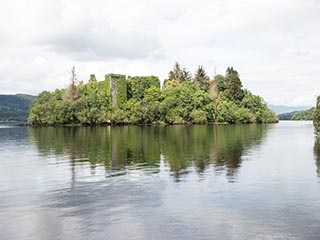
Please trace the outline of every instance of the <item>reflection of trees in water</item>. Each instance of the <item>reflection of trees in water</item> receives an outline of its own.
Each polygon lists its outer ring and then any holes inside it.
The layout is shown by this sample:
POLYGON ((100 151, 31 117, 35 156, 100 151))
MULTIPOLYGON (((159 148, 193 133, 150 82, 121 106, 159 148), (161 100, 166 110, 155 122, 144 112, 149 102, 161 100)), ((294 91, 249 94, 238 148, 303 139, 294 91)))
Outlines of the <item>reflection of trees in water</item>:
POLYGON ((268 129, 271 125, 232 125, 230 126, 225 126, 215 127, 214 132, 214 139, 211 150, 211 163, 218 167, 225 167, 227 172, 227 176, 232 180, 233 176, 237 175, 237 171, 241 164, 243 155, 251 148, 260 144, 268 129))
POLYGON ((96 167, 103 165, 107 173, 113 170, 119 170, 133 163, 145 163, 152 166, 159 163, 160 153, 159 137, 157 137, 159 132, 156 128, 128 127, 50 127, 45 127, 41 128, 29 128, 29 136, 34 139, 38 147, 41 154, 48 155, 64 156, 67 155, 70 159, 70 165, 72 173, 72 181, 74 181, 75 175, 75 165, 85 162, 90 163, 91 173, 95 174, 96 167))
POLYGON ((182 174, 187 173, 186 169, 194 164, 199 174, 203 174, 206 169, 210 166, 214 166, 215 168, 220 170, 225 168, 228 177, 233 178, 241 164, 242 156, 245 152, 249 148, 260 143, 269 125, 223 125, 215 126, 209 125, 207 126, 181 126, 167 127, 164 133, 164 137, 165 141, 162 141, 163 153, 170 165, 176 179, 179 180, 182 174))
POLYGON ((159 166, 160 162, 160 155, 163 154, 164 158, 176 180, 180 179, 182 175, 188 173, 191 167, 195 167, 198 174, 203 174, 209 166, 214 166, 218 169, 226 169, 227 176, 233 177, 236 173, 241 164, 242 156, 247 149, 255 145, 259 144, 269 125, 222 125, 220 126, 146 126, 142 127, 138 126, 106 127, 63 127, 29 128, 29 134, 36 142, 40 153, 47 155, 56 155, 69 156, 73 180, 75 177, 75 167, 78 163, 85 162, 89 162, 92 174, 94 174, 95 168, 99 165, 103 165, 106 171, 116 170, 120 170, 128 166, 136 164, 144 164, 148 166, 159 166))
POLYGON ((314 145, 314 154, 316 162, 317 170, 317 174, 319 178, 320 176, 320 139, 318 138, 316 138, 314 145))

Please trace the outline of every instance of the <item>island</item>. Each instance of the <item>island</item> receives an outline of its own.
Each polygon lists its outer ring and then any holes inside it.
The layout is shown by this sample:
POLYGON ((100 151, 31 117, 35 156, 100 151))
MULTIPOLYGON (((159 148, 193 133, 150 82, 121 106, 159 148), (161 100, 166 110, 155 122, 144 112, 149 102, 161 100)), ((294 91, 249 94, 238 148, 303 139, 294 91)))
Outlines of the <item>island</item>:
POLYGON ((215 75, 212 80, 201 65, 193 75, 185 68, 176 63, 173 68, 169 73, 168 77, 161 86, 159 77, 153 76, 127 76, 120 74, 106 74, 104 80, 98 81, 93 73, 87 82, 77 81, 76 70, 72 67, 69 86, 63 89, 57 89, 53 92, 43 91, 35 100, 29 111, 28 122, 33 125, 97 125, 110 124, 114 125, 123 124, 177 124, 254 123, 278 123, 278 117, 267 106, 266 102, 259 96, 255 95, 248 90, 244 89, 238 72, 232 67, 227 68, 225 75, 215 75))

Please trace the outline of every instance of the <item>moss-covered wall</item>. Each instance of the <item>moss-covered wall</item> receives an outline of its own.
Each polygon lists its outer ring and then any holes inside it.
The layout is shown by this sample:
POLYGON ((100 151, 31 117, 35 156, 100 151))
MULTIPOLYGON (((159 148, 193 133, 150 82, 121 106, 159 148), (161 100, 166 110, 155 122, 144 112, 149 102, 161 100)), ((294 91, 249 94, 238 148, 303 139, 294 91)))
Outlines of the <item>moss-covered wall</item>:
POLYGON ((121 75, 118 79, 117 77, 117 106, 121 108, 126 102, 127 100, 127 82, 126 77, 125 75, 121 75))
POLYGON ((154 76, 140 76, 130 77, 127 79, 125 75, 117 74, 106 74, 105 77, 105 83, 104 87, 105 87, 110 96, 110 101, 114 107, 121 107, 125 104, 128 99, 133 98, 137 100, 140 100, 144 98, 146 92, 149 88, 154 87, 160 89, 160 81, 158 77, 154 76))
POLYGON ((105 76, 105 82, 104 80, 105 84, 106 90, 108 94, 110 99, 109 100, 110 104, 111 102, 111 91, 110 80, 110 76, 111 75, 107 74, 105 76))
POLYGON ((115 107, 119 107, 120 108, 124 105, 127 100, 127 82, 126 77, 125 75, 117 74, 107 74, 109 75, 105 75, 106 86, 106 90, 110 93, 112 105, 115 107))

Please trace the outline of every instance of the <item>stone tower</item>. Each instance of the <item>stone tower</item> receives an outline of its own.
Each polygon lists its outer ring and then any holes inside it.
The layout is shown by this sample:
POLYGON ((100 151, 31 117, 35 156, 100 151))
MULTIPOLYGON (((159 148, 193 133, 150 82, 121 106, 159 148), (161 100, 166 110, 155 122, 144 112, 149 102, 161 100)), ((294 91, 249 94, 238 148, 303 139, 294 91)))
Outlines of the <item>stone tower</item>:
POLYGON ((126 102, 127 98, 127 86, 126 77, 125 75, 117 74, 112 74, 112 73, 105 76, 105 80, 107 81, 108 90, 110 94, 111 98, 112 106, 115 107, 121 107, 126 102))

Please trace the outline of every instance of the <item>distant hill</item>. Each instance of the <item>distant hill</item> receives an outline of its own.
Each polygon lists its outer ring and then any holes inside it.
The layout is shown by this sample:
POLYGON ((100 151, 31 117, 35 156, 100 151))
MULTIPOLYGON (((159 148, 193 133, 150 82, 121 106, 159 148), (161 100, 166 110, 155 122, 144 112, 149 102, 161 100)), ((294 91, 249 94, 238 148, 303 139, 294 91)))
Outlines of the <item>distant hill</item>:
POLYGON ((295 111, 287 113, 283 113, 278 115, 280 121, 281 120, 293 120, 297 121, 304 120, 312 120, 313 118, 313 114, 314 108, 309 108, 311 109, 300 111, 295 111))
POLYGON ((294 111, 292 112, 286 113, 282 113, 278 115, 280 121, 281 120, 291 120, 291 119, 295 113, 299 112, 298 111, 294 111))
POLYGON ((17 94, 15 95, 0 95, 0 121, 26 121, 27 119, 29 106, 34 102, 35 96, 24 94, 17 94))
POLYGON ((301 111, 307 110, 311 108, 310 106, 289 106, 273 105, 268 105, 268 106, 271 110, 277 114, 288 113, 296 112, 301 111))

